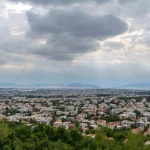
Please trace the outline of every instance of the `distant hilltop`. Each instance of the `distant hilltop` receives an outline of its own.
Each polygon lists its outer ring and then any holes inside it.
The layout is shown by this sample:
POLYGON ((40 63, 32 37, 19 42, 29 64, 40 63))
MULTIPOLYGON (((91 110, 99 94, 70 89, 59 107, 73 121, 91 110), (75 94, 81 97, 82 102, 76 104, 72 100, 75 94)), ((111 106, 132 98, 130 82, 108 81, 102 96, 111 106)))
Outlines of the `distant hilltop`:
POLYGON ((35 84, 35 87, 43 87, 47 88, 45 87, 50 88, 72 88, 87 89, 99 89, 100 87, 96 85, 90 85, 78 83, 74 83, 70 84, 35 84))
POLYGON ((150 83, 136 83, 134 84, 130 84, 121 86, 121 88, 130 89, 150 89, 150 83))
MULTIPOLYGON (((0 82, 0 88, 46 88, 63 89, 67 88, 65 89, 100 89, 102 88, 96 85, 90 84, 88 84, 75 83, 67 84, 58 84, 40 83, 27 85, 23 85, 10 82, 0 82)), ((139 90, 141 89, 150 90, 150 84, 149 82, 147 83, 137 83, 129 84, 118 87, 116 88, 121 89, 139 89, 139 90)))
POLYGON ((16 84, 16 83, 7 82, 4 82, 0 83, 0 88, 19 88, 17 87, 22 88, 20 87, 25 88, 25 87, 28 88, 26 87, 33 88, 67 88, 82 89, 100 89, 100 87, 96 85, 91 85, 78 83, 64 84, 46 84, 40 83, 32 85, 27 86, 23 85, 16 84))
POLYGON ((6 82, 5 82, 1 82, 0 85, 0 87, 15 87, 20 86, 14 83, 6 82))

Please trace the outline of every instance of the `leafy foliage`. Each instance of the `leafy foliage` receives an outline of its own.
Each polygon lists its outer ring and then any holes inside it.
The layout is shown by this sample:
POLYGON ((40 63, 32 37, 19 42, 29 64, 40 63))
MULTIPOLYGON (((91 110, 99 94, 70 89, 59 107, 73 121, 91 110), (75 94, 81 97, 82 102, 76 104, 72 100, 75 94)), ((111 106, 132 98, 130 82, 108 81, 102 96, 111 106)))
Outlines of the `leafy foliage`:
MULTIPOLYGON (((74 128, 67 130, 63 128, 53 128, 52 126, 48 126, 44 124, 39 124, 32 128, 20 123, 11 123, 1 122, 0 125, 0 150, 148 150, 150 147, 144 145, 145 141, 149 138, 140 133, 140 134, 135 135, 130 132, 131 131, 123 130, 116 130, 118 129, 113 130, 103 127, 97 128, 99 129, 95 131, 96 136, 97 137, 93 138, 86 136, 82 136, 78 129, 74 128), (125 142, 123 142, 127 139, 129 139, 125 142)), ((93 132, 93 130, 88 130, 89 133, 93 132)))

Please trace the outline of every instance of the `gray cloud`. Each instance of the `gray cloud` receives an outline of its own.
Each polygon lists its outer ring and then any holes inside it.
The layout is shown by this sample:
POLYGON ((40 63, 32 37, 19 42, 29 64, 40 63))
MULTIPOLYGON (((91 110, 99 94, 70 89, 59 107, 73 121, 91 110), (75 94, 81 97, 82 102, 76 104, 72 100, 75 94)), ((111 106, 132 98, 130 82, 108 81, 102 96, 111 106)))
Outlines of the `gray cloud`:
POLYGON ((47 44, 43 46, 43 45, 39 47, 39 46, 35 48, 35 47, 29 52, 31 52, 36 55, 39 55, 48 59, 63 61, 66 60, 71 60, 77 57, 78 55, 93 51, 97 50, 98 46, 99 48, 99 43, 94 40, 87 38, 78 38, 71 36, 67 34, 61 34, 59 35, 53 35, 52 37, 48 38, 47 44))
POLYGON ((101 38, 105 38, 118 35, 123 33, 128 30, 126 29, 128 28, 126 23, 120 19, 112 15, 98 16, 100 15, 92 15, 83 11, 79 10, 63 11, 65 10, 53 10, 48 13, 48 14, 44 16, 40 16, 31 12, 27 12, 28 21, 32 32, 35 32, 41 34, 51 33, 53 34, 64 33, 68 33, 73 36, 78 37, 88 37, 97 38, 97 37, 101 38))
POLYGON ((57 49, 53 49, 49 47, 45 46, 46 47, 41 47, 33 50, 32 52, 33 54, 41 56, 47 59, 59 61, 69 61, 73 59, 74 59, 74 58, 73 54, 70 54, 65 52, 61 52, 61 51, 57 49))
POLYGON ((139 43, 148 47, 150 47, 150 39, 149 35, 145 36, 142 36, 142 39, 138 40, 138 44, 139 43))
POLYGON ((142 0, 118 0, 119 4, 124 4, 122 5, 127 4, 137 3, 141 1, 142 0))
POLYGON ((145 18, 148 13, 149 13, 150 7, 150 1, 148 0, 118 0, 118 1, 120 5, 120 13, 121 13, 133 19, 141 18, 141 19, 145 18))
MULTIPOLYGON (((26 36, 15 36, 11 34, 12 29, 10 27, 6 27, 7 23, 0 26, 0 31, 1 33, 0 37, 2 36, 0 43, 0 48, 8 53, 15 53, 21 55, 36 55, 50 60, 63 61, 68 60, 70 61, 77 58, 81 55, 87 53, 96 51, 100 48, 99 41, 103 40, 107 38, 119 35, 127 31, 128 25, 122 20, 112 15, 106 15, 90 14, 89 12, 78 9, 75 10, 74 8, 67 10, 59 8, 55 8, 50 10, 47 14, 43 16, 32 12, 27 12, 27 20, 29 25, 29 29, 26 36), (46 44, 39 44, 40 39, 45 39, 47 40, 46 44)), ((13 23, 16 27, 16 21, 18 27, 25 27, 24 22, 20 19, 21 17, 25 19, 24 15, 15 14, 11 14, 12 17, 18 16, 13 23)))
POLYGON ((99 4, 108 2, 109 1, 111 0, 10 0, 8 1, 17 2, 30 3, 44 5, 60 5, 75 4, 79 4, 77 3, 81 4, 82 3, 95 2, 99 4))
POLYGON ((4 58, 0 58, 0 65, 3 65, 7 63, 7 62, 4 58))
POLYGON ((123 43, 119 42, 107 42, 103 44, 105 45, 103 46, 108 47, 112 49, 119 49, 124 48, 125 45, 123 43))
POLYGON ((127 31, 128 27, 126 23, 120 19, 112 15, 106 15, 102 16, 96 15, 92 15, 84 11, 80 10, 70 10, 70 11, 59 9, 60 10, 54 9, 56 10, 51 10, 49 13, 44 16, 41 16, 32 12, 28 12, 27 15, 29 25, 30 29, 27 35, 31 37, 32 38, 42 38, 46 37, 47 41, 46 45, 38 47, 32 49, 32 53, 38 55, 39 55, 48 59, 65 60, 69 60, 73 59, 79 55, 85 53, 95 51, 99 48, 99 41, 111 37, 121 34, 127 31))

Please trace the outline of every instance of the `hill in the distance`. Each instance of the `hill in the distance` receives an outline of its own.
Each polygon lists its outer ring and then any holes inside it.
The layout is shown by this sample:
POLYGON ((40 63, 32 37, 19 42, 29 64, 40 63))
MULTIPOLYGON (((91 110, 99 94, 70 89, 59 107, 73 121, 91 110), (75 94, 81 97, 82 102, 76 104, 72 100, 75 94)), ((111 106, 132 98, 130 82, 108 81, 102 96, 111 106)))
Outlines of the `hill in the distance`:
POLYGON ((14 84, 16 83, 6 82, 1 82, 0 85, 0 87, 16 87, 20 85, 14 84))
POLYGON ((95 85, 91 85, 78 83, 74 83, 70 84, 36 84, 33 86, 37 87, 41 88, 39 87, 52 88, 70 88, 85 89, 99 89, 100 87, 95 85))
POLYGON ((98 89, 101 87, 94 85, 90 85, 78 83, 66 84, 42 84, 44 83, 38 84, 40 83, 33 85, 26 86, 24 85, 20 85, 15 83, 7 82, 0 82, 0 88, 18 88, 16 87, 24 88, 28 88, 26 87, 33 88, 69 88, 74 89, 72 88, 76 89, 74 88, 79 89, 98 89))
POLYGON ((137 83, 133 84, 130 84, 122 86, 120 87, 123 88, 136 89, 150 89, 150 83, 137 83))
POLYGON ((75 87, 86 88, 95 88, 93 89, 101 88, 99 86, 95 85, 90 85, 77 83, 71 83, 73 84, 68 84, 68 87, 77 88, 75 87))

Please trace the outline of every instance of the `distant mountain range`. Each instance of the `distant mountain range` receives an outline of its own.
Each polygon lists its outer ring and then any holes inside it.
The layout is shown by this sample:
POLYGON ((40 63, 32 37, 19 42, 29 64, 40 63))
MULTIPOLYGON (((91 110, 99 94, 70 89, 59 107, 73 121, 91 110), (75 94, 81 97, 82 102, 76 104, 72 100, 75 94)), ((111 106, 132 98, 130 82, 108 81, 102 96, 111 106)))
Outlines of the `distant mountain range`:
POLYGON ((73 88, 86 89, 86 88, 89 89, 98 89, 101 87, 94 85, 90 85, 77 83, 73 83, 71 84, 36 84, 33 86, 38 87, 43 87, 47 88, 45 87, 50 88, 73 88))
POLYGON ((69 87, 74 87, 72 88, 77 87, 78 87, 87 88, 85 87, 92 88, 101 88, 99 86, 95 85, 89 85, 77 83, 71 83, 73 84, 68 84, 69 87))
MULTIPOLYGON (((32 85, 27 86, 25 85, 20 85, 15 83, 9 82, 0 82, 0 88, 57 88, 55 89, 59 88, 63 88, 78 89, 100 89, 100 87, 96 85, 83 84, 79 83, 63 84, 48 84, 40 83, 32 85)), ((150 90, 150 83, 136 83, 132 84, 129 84, 118 87, 118 88, 123 89, 146 89, 150 90)))
POLYGON ((1 84, 0 82, 0 87, 15 87, 20 86, 14 83, 6 82, 2 82, 1 84))
POLYGON ((121 88, 132 89, 150 89, 150 83, 136 83, 134 84, 130 84, 121 86, 121 88))
POLYGON ((67 84, 38 84, 40 83, 28 86, 20 85, 14 83, 8 82, 3 82, 1 83, 0 84, 0 88, 14 88, 21 87, 19 88, 23 87, 22 88, 26 87, 33 88, 70 88, 85 89, 98 89, 101 87, 94 85, 90 85, 77 83, 67 84))

